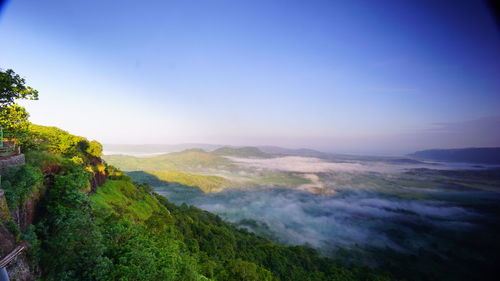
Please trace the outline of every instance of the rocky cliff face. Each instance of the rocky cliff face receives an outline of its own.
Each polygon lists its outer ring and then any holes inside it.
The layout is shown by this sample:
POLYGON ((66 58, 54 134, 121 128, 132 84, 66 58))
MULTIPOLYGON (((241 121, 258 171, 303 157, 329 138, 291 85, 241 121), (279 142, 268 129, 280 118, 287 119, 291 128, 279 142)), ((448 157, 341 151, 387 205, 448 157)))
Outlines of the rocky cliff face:
POLYGON ((19 227, 21 231, 25 231, 29 225, 34 225, 37 220, 37 213, 39 206, 38 206, 41 198, 45 192, 45 187, 42 185, 34 189, 34 191, 30 195, 28 199, 17 209, 12 212, 12 217, 19 227))
POLYGON ((27 258, 25 253, 22 253, 7 266, 7 270, 9 277, 11 281, 33 281, 37 280, 39 274, 37 269, 33 268, 31 264, 27 258))
MULTIPOLYGON (((0 259, 7 255, 17 246, 21 243, 21 238, 16 232, 23 232, 31 225, 36 224, 39 218, 40 203, 45 193, 46 186, 50 186, 52 176, 61 172, 61 167, 57 166, 49 166, 42 169, 42 173, 46 176, 44 185, 37 186, 29 196, 28 199, 15 210, 10 210, 8 206, 4 191, 0 188, 0 259)), ((40 271, 37 264, 31 264, 24 251, 6 267, 11 281, 32 281, 37 280, 40 276, 40 271)), ((91 163, 94 176, 90 179, 89 188, 86 192, 93 192, 98 187, 104 184, 106 180, 106 173, 104 164, 100 158, 97 158, 91 163)), ((14 164, 15 161, 15 166, 24 164, 24 155, 22 158, 10 159, 9 163, 14 164)))
POLYGON ((91 191, 95 191, 97 187, 101 186, 105 183, 106 179, 106 174, 105 167, 102 160, 99 158, 94 158, 92 162, 92 166, 94 167, 93 172, 94 175, 90 182, 91 184, 91 191))
POLYGON ((7 221, 11 216, 10 211, 8 207, 4 192, 1 188, 0 190, 0 221, 7 221))
MULTIPOLYGON (((9 208, 4 192, 0 187, 0 260, 7 255, 19 245, 23 242, 20 234, 27 230, 30 225, 35 225, 40 218, 40 204, 47 188, 50 187, 55 175, 59 174, 62 170, 61 166, 56 164, 43 166, 41 170, 45 177, 44 183, 37 186, 32 191, 27 199, 15 209, 9 208)), ((37 280, 40 276, 40 270, 37 264, 32 264, 25 251, 8 264, 7 269, 9 276, 12 281, 32 281, 37 280)), ((92 172, 93 176, 90 180, 88 187, 82 191, 89 192, 93 192, 106 181, 106 167, 100 157, 91 158, 91 163, 89 163, 88 170, 92 172)), ((21 154, 0 159, 0 175, 9 167, 15 167, 25 164, 25 157, 21 154)))
POLYGON ((11 216, 10 212, 8 208, 5 196, 4 191, 0 189, 0 257, 2 257, 12 250, 15 246, 15 238, 12 234, 7 227, 7 223, 11 216))
MULTIPOLYGON (((13 227, 19 227, 24 230, 31 224, 34 223, 37 202, 39 201, 40 196, 40 192, 38 191, 31 194, 29 199, 17 210, 10 212, 3 190, 0 189, 0 258, 2 258, 8 254, 20 243, 20 239, 13 234, 13 227)), ((37 268, 31 265, 25 253, 23 253, 8 264, 7 269, 9 276, 12 281, 33 281, 37 279, 38 273, 37 268)))

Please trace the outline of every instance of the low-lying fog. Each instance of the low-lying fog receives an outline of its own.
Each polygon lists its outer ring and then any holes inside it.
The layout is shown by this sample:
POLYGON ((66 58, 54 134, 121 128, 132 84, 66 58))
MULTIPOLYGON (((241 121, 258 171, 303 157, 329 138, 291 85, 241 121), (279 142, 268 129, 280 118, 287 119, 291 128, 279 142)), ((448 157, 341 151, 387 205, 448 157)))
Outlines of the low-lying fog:
POLYGON ((291 172, 316 173, 321 172, 367 172, 390 173, 400 172, 405 170, 421 168, 444 169, 480 169, 485 167, 466 163, 436 163, 415 161, 415 163, 392 164, 381 161, 344 161, 338 162, 328 161, 318 158, 313 157, 291 156, 271 158, 266 159, 252 158, 226 157, 234 162, 238 163, 240 166, 263 170, 275 170, 291 172))
POLYGON ((333 191, 329 193, 314 194, 308 191, 303 185, 295 188, 280 188, 263 186, 247 189, 227 189, 221 192, 204 194, 200 192, 186 193, 186 189, 161 188, 157 191, 177 203, 185 202, 215 213, 232 222, 278 241, 290 244, 307 244, 327 254, 340 248, 360 250, 367 248, 388 248, 404 253, 417 253, 421 247, 433 251, 439 252, 435 245, 447 239, 447 235, 455 233, 474 231, 481 226, 477 223, 484 219, 484 215, 473 209, 456 204, 457 200, 500 200, 499 194, 469 190, 448 190, 437 187, 432 187, 433 179, 428 177, 427 187, 421 188, 409 185, 387 183, 399 177, 401 173, 411 168, 437 167, 429 164, 409 164, 402 165, 368 162, 334 163, 315 158, 297 157, 280 157, 282 158, 262 159, 230 158, 244 167, 259 170, 274 170, 298 173, 311 180, 311 184, 333 191))
MULTIPOLYGON (((432 238, 433 232, 423 233, 424 229, 466 230, 474 227, 474 220, 480 215, 470 210, 435 200, 417 200, 397 197, 367 190, 342 190, 331 196, 321 196, 298 190, 275 189, 245 190, 232 190, 186 198, 179 200, 218 214, 232 222, 239 223, 252 230, 289 244, 308 244, 327 253, 337 246, 346 247, 388 247, 401 251, 415 251, 420 247, 428 246, 435 240, 422 238, 432 238), (255 220, 257 224, 247 222, 244 220, 255 220)), ((175 200, 175 196, 166 191, 166 195, 175 200)))
POLYGON ((238 166, 232 170, 224 170, 223 176, 236 175, 249 178, 272 172, 282 175, 301 177, 310 182, 278 187, 271 185, 237 186, 214 193, 204 193, 200 190, 173 183, 155 187, 157 191, 175 203, 187 203, 217 214, 229 221, 279 242, 295 245, 309 245, 328 255, 347 250, 351 253, 368 253, 362 257, 367 265, 378 265, 378 257, 370 258, 370 251, 378 253, 382 249, 399 253, 419 255, 422 248, 444 258, 460 248, 464 251, 474 251, 472 255, 481 254, 485 249, 471 247, 465 250, 461 246, 472 240, 479 241, 484 233, 490 233, 489 224, 498 226, 497 205, 500 200, 500 187, 496 178, 469 177, 472 170, 479 170, 487 167, 461 163, 436 163, 413 161, 401 161, 341 159, 336 160, 294 156, 287 156, 265 159, 227 157, 238 166), (454 170, 451 177, 447 170, 454 170))

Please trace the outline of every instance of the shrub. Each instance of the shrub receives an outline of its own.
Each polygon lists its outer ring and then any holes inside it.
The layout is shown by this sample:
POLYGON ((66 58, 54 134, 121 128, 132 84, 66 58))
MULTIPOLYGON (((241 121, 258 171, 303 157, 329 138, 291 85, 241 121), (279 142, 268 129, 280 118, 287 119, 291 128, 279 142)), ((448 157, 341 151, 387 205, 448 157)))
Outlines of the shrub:
POLYGON ((43 176, 39 169, 37 168, 26 165, 23 165, 18 168, 11 168, 7 173, 2 179, 1 186, 5 191, 5 194, 10 211, 17 209, 20 205, 24 203, 36 186, 42 183, 43 176))

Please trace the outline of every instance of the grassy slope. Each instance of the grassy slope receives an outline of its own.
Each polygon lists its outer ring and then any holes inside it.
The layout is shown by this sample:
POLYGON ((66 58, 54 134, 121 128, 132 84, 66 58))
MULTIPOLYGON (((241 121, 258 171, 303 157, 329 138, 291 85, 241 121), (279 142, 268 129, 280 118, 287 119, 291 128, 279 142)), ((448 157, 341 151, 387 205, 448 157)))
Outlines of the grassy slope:
POLYGON ((212 176, 191 174, 173 171, 146 171, 146 173, 150 174, 158 178, 159 180, 169 182, 174 182, 193 187, 199 187, 202 191, 207 192, 212 192, 220 190, 232 184, 230 181, 222 177, 218 176, 212 176))
POLYGON ((248 158, 270 158, 273 156, 269 154, 262 151, 255 147, 243 147, 239 148, 227 147, 224 147, 214 150, 212 154, 227 156, 241 157, 248 158))
POLYGON ((145 221, 155 212, 169 212, 162 205, 158 203, 156 199, 147 194, 143 191, 136 188, 131 182, 118 180, 108 180, 103 186, 99 187, 95 193, 91 197, 92 207, 98 212, 102 212, 107 215, 112 214, 119 216, 123 216, 132 221, 145 221))
POLYGON ((204 168, 212 168, 223 167, 227 168, 233 166, 231 161, 223 157, 211 154, 201 150, 188 150, 188 151, 166 154, 150 157, 144 157, 144 158, 122 155, 110 155, 102 157, 110 164, 116 166, 125 171, 143 171, 148 170, 152 171, 167 170, 194 170, 204 168))

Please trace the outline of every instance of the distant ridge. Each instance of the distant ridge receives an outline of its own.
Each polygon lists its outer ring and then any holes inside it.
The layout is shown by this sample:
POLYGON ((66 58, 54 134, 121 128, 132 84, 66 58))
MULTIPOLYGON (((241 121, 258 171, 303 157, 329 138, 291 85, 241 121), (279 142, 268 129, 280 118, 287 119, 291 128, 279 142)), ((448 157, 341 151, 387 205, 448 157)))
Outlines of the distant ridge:
POLYGON ((435 149, 419 151, 408 155, 409 156, 417 159, 438 161, 447 162, 464 162, 468 163, 489 164, 500 164, 500 147, 489 147, 487 148, 473 148, 451 149, 435 149))
POLYGON ((231 147, 227 146, 225 147, 219 148, 213 151, 212 153, 217 155, 228 156, 242 157, 249 158, 269 158, 273 156, 260 150, 259 148, 255 147, 231 147))
POLYGON ((183 144, 103 144, 104 148, 105 154, 122 154, 133 155, 154 154, 169 153, 176 152, 180 152, 189 149, 199 148, 207 151, 211 151, 218 148, 222 147, 224 145, 220 145, 197 143, 185 143, 183 144))
POLYGON ((294 149, 284 148, 276 146, 258 146, 259 149, 264 152, 267 153, 271 154, 292 155, 308 157, 323 157, 328 154, 326 153, 311 149, 304 148, 294 149))

